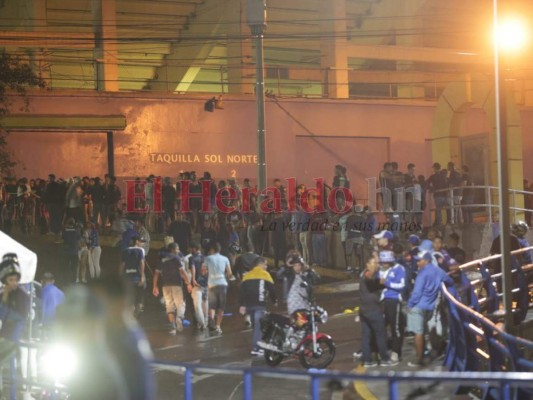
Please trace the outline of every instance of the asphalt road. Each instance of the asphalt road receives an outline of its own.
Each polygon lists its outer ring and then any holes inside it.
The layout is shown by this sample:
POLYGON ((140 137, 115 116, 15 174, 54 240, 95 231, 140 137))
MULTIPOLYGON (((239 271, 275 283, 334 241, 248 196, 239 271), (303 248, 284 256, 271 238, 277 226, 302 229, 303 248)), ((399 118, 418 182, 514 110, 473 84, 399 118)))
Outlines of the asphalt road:
MULTIPOLYGON (((176 336, 169 335, 164 308, 147 290, 145 311, 139 321, 147 333, 156 360, 164 362, 180 362, 199 363, 211 366, 267 367, 263 358, 250 356, 252 331, 245 328, 243 317, 238 314, 238 283, 231 283, 229 290, 226 314, 222 326, 223 332, 222 336, 212 336, 208 333, 200 332, 191 325, 176 336)), ((358 302, 354 282, 337 282, 325 277, 324 283, 317 292, 317 303, 325 308, 330 314, 330 320, 319 330, 332 335, 337 347, 336 358, 329 368, 349 372, 354 368, 352 353, 359 348, 359 328, 354 321, 354 315, 340 315, 346 308, 353 309, 358 302)), ((195 374, 193 390, 196 399, 235 399, 242 398, 243 381, 240 376, 209 374, 195 374)), ((66 286, 61 274, 62 259, 62 244, 55 243, 52 237, 31 237, 17 236, 16 239, 36 253, 39 259, 37 279, 46 271, 54 272, 59 286, 66 286)), ((310 399, 309 382, 284 379, 258 378, 253 379, 253 399, 310 399)), ((183 389, 183 371, 175 368, 158 367, 154 369, 158 385, 158 399, 182 399, 183 389)), ((117 248, 103 247, 101 262, 103 275, 115 271, 119 262, 119 253, 117 248)), ((279 367, 303 370, 297 359, 285 359, 279 367)), ((320 397, 326 399, 339 398, 338 394, 332 393, 324 383, 320 397)), ((150 265, 155 265, 157 257, 156 251, 151 251, 148 260, 150 265)), ((190 308, 186 312, 186 318, 191 319, 190 308)), ((281 313, 285 311, 281 305, 276 311, 281 313)), ((281 292, 281 285, 277 283, 277 291, 281 292)))

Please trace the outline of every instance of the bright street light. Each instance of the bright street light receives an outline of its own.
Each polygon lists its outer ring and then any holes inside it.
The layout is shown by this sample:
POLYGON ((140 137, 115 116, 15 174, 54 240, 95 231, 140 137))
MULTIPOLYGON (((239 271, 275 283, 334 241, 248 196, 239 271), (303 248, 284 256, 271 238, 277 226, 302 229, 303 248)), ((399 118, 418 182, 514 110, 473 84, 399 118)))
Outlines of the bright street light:
POLYGON ((529 35, 527 24, 524 20, 518 17, 508 17, 499 21, 494 33, 495 35, 495 41, 501 52, 513 52, 521 50, 525 48, 528 41, 529 35))

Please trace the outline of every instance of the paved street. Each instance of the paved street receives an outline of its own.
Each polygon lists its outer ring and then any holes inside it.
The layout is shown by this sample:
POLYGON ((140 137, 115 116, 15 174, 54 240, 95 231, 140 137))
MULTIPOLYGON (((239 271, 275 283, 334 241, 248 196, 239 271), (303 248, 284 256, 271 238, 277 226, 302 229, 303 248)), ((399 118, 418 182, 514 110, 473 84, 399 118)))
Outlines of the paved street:
MULTIPOLYGON (((174 337, 169 334, 164 309, 158 300, 147 292, 146 310, 140 319, 151 344, 156 360, 171 363, 179 362, 196 363, 216 367, 232 366, 237 367, 268 367, 263 358, 250 356, 252 330, 245 328, 243 317, 238 314, 238 283, 231 283, 229 290, 227 310, 222 326, 223 332, 222 336, 212 336, 208 333, 200 332, 192 325, 174 337)), ((360 326, 354 321, 355 314, 342 314, 345 309, 353 310, 358 304, 358 285, 355 278, 338 272, 324 275, 321 284, 316 287, 317 303, 328 311, 330 318, 327 324, 319 326, 320 331, 330 334, 335 341, 337 350, 335 360, 328 368, 346 372, 354 371, 357 366, 351 355, 360 347, 360 326)), ((242 399, 243 382, 240 376, 199 373, 194 376, 193 394, 199 399, 242 399)), ((304 381, 273 378, 253 378, 253 399, 310 399, 309 383, 304 381)), ((51 238, 40 238, 16 237, 24 244, 39 255, 38 277, 47 270, 56 273, 61 284, 60 270, 62 246, 53 242, 51 238)), ((357 382, 359 396, 355 394, 353 382, 345 382, 346 390, 333 392, 328 387, 327 381, 321 387, 321 399, 347 399, 354 398, 377 399, 387 398, 387 386, 380 382, 357 382)), ((177 368, 157 366, 154 371, 157 378, 159 400, 182 398, 183 390, 183 371, 177 368)), ((402 385, 402 398, 449 398, 450 387, 431 387, 421 390, 415 385, 402 385)), ((119 263, 118 248, 104 247, 102 255, 103 274, 113 271, 119 263)), ((396 371, 409 370, 405 363, 413 351, 412 341, 404 344, 405 361, 392 369, 396 371)), ((297 359, 285 359, 279 368, 291 368, 299 371, 303 370, 297 359)), ((150 251, 149 261, 154 266, 157 251, 150 251)), ((274 311, 285 312, 281 305, 274 311)), ((385 372, 385 369, 376 368, 373 370, 385 372)), ((190 319, 190 308, 185 315, 190 319)), ((276 288, 279 292, 281 288, 278 283, 276 288)), ((437 363, 431 369, 438 369, 437 363)), ((359 368, 358 372, 365 371, 359 368)))

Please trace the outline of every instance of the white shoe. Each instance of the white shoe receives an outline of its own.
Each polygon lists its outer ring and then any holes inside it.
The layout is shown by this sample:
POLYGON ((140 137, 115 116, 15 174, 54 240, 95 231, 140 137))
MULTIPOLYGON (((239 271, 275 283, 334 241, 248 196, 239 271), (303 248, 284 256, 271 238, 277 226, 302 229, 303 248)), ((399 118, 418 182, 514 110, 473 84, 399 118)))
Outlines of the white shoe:
POLYGON ((399 357, 398 353, 394 352, 391 352, 390 359, 393 363, 399 362, 399 357))
POLYGON ((177 318, 176 321, 176 329, 178 332, 182 332, 183 330, 183 320, 182 322, 181 318, 177 318))

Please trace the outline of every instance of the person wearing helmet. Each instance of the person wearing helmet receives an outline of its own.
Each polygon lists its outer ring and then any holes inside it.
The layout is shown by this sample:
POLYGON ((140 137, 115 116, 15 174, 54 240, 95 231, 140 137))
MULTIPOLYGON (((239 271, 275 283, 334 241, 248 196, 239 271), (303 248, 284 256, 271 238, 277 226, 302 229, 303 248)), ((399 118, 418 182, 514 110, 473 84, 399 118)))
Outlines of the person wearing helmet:
MULTIPOLYGON (((518 239, 519 244, 521 248, 525 248, 530 247, 530 245, 526 237, 525 237, 529 229, 527 223, 523 221, 518 221, 517 223, 512 225, 512 232, 518 239)), ((522 253, 522 257, 523 263, 528 264, 533 263, 533 258, 531 250, 522 253)))
POLYGON ((0 337, 16 343, 21 339, 30 310, 30 300, 29 296, 19 285, 21 273, 17 255, 13 253, 5 254, 0 265, 0 281, 3 285, 0 295, 0 320, 3 322, 0 330, 0 337))

